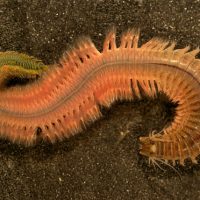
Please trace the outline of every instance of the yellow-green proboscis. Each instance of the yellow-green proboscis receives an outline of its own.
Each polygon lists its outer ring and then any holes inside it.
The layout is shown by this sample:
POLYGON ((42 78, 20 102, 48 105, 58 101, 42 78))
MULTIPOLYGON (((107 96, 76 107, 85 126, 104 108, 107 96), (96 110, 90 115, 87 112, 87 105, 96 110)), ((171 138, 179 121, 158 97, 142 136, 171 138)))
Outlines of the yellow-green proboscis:
POLYGON ((0 52, 0 88, 4 87, 6 82, 14 78, 25 79, 35 79, 39 76, 40 76, 42 72, 47 70, 48 67, 40 60, 32 56, 29 56, 25 54, 16 52, 14 51, 6 51, 4 52, 0 52))

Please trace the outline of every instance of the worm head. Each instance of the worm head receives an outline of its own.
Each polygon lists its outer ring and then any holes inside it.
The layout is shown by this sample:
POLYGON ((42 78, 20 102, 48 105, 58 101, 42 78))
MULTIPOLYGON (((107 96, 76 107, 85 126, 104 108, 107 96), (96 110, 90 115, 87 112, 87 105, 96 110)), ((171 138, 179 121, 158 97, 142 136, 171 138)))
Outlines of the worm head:
POLYGON ((154 141, 150 139, 152 138, 149 137, 141 137, 139 138, 140 142, 140 154, 141 154, 148 157, 154 157, 155 154, 156 156, 157 148, 157 147, 154 141))

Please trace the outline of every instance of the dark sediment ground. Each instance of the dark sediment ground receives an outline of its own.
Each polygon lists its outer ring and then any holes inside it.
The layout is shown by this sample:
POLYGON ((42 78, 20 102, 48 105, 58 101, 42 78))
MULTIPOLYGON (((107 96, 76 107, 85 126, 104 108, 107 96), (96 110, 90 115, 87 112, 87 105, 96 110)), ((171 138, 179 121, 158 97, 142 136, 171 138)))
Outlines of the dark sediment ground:
MULTIPOLYGON (((75 199, 79 200, 102 199, 124 200, 141 199, 200 199, 200 165, 192 166, 188 163, 185 167, 176 166, 181 177, 171 168, 163 166, 165 171, 148 166, 147 159, 138 155, 138 136, 146 134, 155 129, 159 130, 163 127, 169 114, 167 106, 160 100, 151 101, 144 100, 136 103, 117 103, 110 109, 103 112, 103 118, 91 125, 81 134, 54 145, 43 143, 31 148, 14 145, 4 140, 0 140, 0 199, 8 200, 15 199, 75 199), (120 132, 131 131, 123 141, 118 144, 120 132)), ((200 0, 161 1, 145 0, 130 1, 126 0, 122 1, 90 0, 85 1, 77 0, 63 1, 47 0, 43 1, 35 0, 0 0, 0 51, 13 50, 27 53, 42 59, 47 64, 55 62, 77 37, 81 35, 90 35, 98 48, 102 48, 103 39, 108 27, 115 24, 119 37, 121 32, 129 27, 141 27, 141 43, 154 36, 158 36, 178 41, 179 48, 189 44, 193 47, 199 46, 200 30, 200 0)))

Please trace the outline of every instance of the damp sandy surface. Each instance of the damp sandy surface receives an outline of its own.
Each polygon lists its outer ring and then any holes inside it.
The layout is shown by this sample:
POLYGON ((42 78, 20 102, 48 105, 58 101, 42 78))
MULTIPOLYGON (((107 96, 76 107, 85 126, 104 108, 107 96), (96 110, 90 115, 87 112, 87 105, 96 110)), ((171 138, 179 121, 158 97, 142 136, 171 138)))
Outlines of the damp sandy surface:
MULTIPOLYGON (((163 166, 165 171, 148 166, 147 159, 138 155, 138 136, 147 134, 153 130, 160 130, 171 119, 169 115, 170 107, 161 100, 152 101, 146 99, 134 103, 130 102, 114 104, 110 110, 102 109, 103 117, 91 125, 81 134, 59 143, 52 145, 41 143, 35 147, 27 148, 11 144, 5 140, 0 140, 0 199, 8 200, 13 199, 41 199, 102 200, 165 199, 200 199, 200 165, 192 166, 187 162, 186 167, 176 167, 179 175, 168 167, 163 166), (120 143, 121 134, 130 132, 120 143)), ((113 25, 117 26, 118 40, 122 31, 130 27, 141 27, 141 43, 154 36, 158 36, 177 41, 180 48, 189 44, 193 47, 200 46, 199 40, 200 36, 200 0, 189 1, 184 0, 180 1, 147 1, 143 0, 131 1, 126 0, 122 1, 90 0, 84 1, 78 0, 61 1, 47 0, 43 1, 31 0, 0 0, 0 51, 13 50, 28 53, 42 59, 47 64, 56 62, 63 52, 69 48, 75 39, 82 35, 90 35, 98 48, 102 48, 103 39, 108 29, 113 25)))

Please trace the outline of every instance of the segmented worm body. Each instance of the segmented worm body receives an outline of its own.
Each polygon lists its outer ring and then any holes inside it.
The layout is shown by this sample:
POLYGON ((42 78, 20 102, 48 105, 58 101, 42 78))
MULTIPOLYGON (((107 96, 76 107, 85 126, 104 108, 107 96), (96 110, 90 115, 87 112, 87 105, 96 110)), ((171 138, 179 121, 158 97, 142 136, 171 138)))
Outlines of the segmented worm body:
POLYGON ((101 113, 99 107, 101 105, 109 107, 116 100, 133 100, 141 97, 141 89, 147 96, 156 97, 159 92, 163 92, 174 102, 178 102, 175 119, 170 126, 165 129, 159 134, 155 134, 140 138, 140 153, 152 159, 178 161, 183 165, 185 159, 189 158, 196 163, 196 158, 200 153, 200 64, 200 60, 195 58, 200 49, 189 51, 189 47, 174 50, 175 44, 155 38, 138 47, 139 32, 135 30, 129 30, 122 35, 120 46, 116 47, 115 36, 115 31, 113 30, 107 34, 104 44, 102 53, 98 51, 90 39, 84 38, 77 42, 73 49, 65 54, 58 64, 53 67, 39 80, 26 86, 17 86, 5 91, 0 91, 0 130, 1 136, 11 140, 30 145, 36 142, 38 137, 53 142, 78 133, 89 121, 93 121, 100 117, 101 113))

